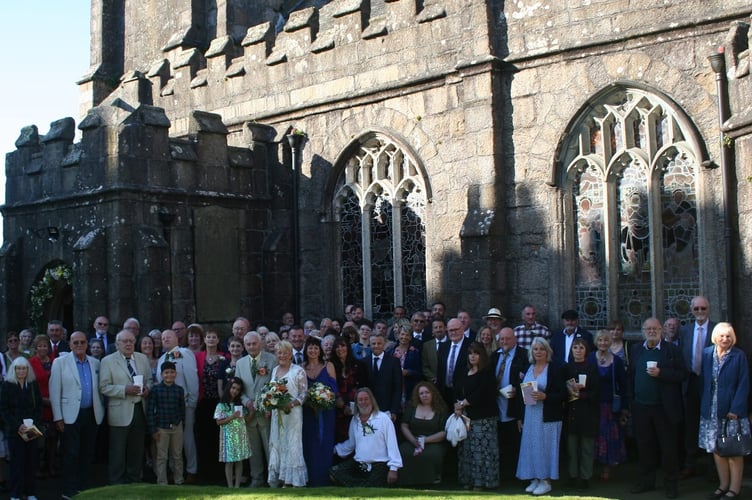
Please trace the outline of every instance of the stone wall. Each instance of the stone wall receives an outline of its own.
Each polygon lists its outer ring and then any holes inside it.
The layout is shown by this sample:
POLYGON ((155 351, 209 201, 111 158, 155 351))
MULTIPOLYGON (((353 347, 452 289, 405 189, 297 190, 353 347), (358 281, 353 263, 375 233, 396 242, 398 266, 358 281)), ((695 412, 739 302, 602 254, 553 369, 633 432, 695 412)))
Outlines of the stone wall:
POLYGON ((17 328, 28 323, 28 291, 49 262, 63 262, 74 268, 74 328, 88 330, 91 319, 102 313, 119 325, 129 316, 139 317, 146 328, 167 326, 175 319, 223 322, 240 313, 266 318, 265 303, 248 297, 264 297, 260 276, 265 236, 270 232, 269 205, 271 201, 267 176, 269 162, 274 160, 273 130, 254 123, 245 126, 246 148, 227 147, 227 130, 217 115, 198 111, 190 114, 188 132, 184 139, 169 139, 170 122, 163 110, 137 100, 125 101, 122 96, 140 94, 127 85, 142 86, 145 82, 136 76, 100 106, 91 109, 79 127, 84 132, 80 142, 73 144, 73 119, 54 122, 46 135, 39 135, 35 126, 25 128, 16 144, 18 149, 6 156, 7 196, 4 208, 5 242, 2 253, 3 282, 14 276, 14 289, 7 292, 1 328, 17 328), (196 271, 197 248, 204 263, 220 257, 230 260, 227 273, 212 273, 209 264, 196 271), (59 230, 59 238, 48 240, 47 227, 59 230))

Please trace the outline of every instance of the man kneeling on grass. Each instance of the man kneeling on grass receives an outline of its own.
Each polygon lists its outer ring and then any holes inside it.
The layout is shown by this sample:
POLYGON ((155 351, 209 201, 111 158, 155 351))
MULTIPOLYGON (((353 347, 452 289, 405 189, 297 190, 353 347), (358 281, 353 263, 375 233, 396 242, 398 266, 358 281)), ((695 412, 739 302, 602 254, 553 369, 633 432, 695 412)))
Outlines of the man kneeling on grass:
POLYGON ((402 467, 402 461, 398 446, 394 425, 388 415, 379 411, 378 405, 370 389, 361 387, 356 394, 357 411, 350 423, 348 440, 335 445, 335 453, 344 458, 354 452, 354 457, 330 468, 330 477, 333 483, 348 486, 384 487, 387 483, 394 484, 397 480, 397 470, 402 467))

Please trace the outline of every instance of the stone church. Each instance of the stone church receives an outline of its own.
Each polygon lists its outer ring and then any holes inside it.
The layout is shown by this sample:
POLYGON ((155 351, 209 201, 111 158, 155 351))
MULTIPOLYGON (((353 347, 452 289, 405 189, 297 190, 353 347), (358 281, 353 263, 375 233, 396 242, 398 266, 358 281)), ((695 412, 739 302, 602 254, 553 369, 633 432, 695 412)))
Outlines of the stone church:
POLYGON ((489 307, 500 307, 514 324, 523 305, 535 304, 541 321, 556 328, 562 310, 576 308, 584 325, 595 330, 618 318, 634 333, 647 316, 690 318, 689 299, 700 293, 711 299, 713 319, 752 323, 745 297, 752 295, 752 103, 749 0, 578 0, 556 1, 453 0, 91 0, 91 68, 79 83, 83 98, 81 119, 63 118, 44 130, 26 126, 6 159, 5 242, 0 256, 1 332, 62 317, 69 328, 88 329, 94 317, 103 313, 116 324, 136 315, 144 328, 163 328, 177 318, 225 327, 237 314, 274 324, 287 309, 306 319, 338 314, 346 303, 363 304, 367 317, 386 318, 396 304, 413 310, 439 299, 453 312, 465 307, 478 319, 489 307))

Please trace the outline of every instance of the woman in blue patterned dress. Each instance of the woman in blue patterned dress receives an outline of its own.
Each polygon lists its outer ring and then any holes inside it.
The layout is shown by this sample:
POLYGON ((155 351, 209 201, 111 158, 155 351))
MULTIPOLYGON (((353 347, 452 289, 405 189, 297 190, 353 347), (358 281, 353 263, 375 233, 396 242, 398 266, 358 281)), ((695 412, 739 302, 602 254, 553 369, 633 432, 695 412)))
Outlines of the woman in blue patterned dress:
MULTIPOLYGON (((326 486, 330 484, 328 471, 332 464, 333 455, 332 451, 335 443, 335 410, 314 409, 306 403, 303 408, 303 452, 308 474, 308 486, 326 486)), ((310 336, 306 340, 304 347, 304 367, 307 377, 308 387, 311 388, 315 383, 319 382, 327 386, 337 395, 336 373, 333 363, 323 361, 323 353, 321 342, 318 338, 310 336)))
POLYGON ((562 368, 551 363, 553 351, 548 342, 540 337, 536 337, 532 342, 529 354, 530 366, 520 387, 524 395, 526 382, 535 382, 538 388, 530 393, 530 399, 526 398, 517 475, 520 480, 532 480, 526 491, 537 496, 551 492, 551 480, 559 479, 559 447, 563 415, 563 405, 566 393, 565 379, 562 368))
POLYGON ((729 499, 738 497, 740 492, 744 463, 744 456, 721 457, 716 451, 716 439, 721 434, 724 419, 728 421, 728 434, 736 434, 739 428, 743 434, 750 435, 750 425, 748 417, 749 375, 747 360, 744 352, 735 346, 736 336, 733 328, 729 323, 721 322, 714 327, 711 337, 713 345, 704 349, 702 361, 701 394, 701 414, 698 445, 713 455, 720 482, 718 487, 710 497, 717 499, 729 499))
POLYGON ((468 350, 468 369, 466 373, 457 373, 454 392, 460 397, 454 408, 455 414, 461 414, 464 410, 471 421, 467 439, 461 442, 458 453, 458 480, 467 489, 479 490, 498 487, 499 477, 499 454, 497 440, 498 407, 496 400, 496 380, 485 349, 482 344, 473 341, 468 350))

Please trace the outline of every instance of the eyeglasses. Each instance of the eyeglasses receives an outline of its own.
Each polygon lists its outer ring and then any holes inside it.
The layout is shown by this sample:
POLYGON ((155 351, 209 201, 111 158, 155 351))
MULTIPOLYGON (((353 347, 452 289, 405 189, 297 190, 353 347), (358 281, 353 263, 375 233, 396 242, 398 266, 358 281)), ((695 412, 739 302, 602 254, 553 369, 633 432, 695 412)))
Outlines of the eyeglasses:
POLYGON ((82 341, 73 341, 72 340, 71 345, 84 345, 88 342, 84 340, 80 340, 82 341))
POLYGON ((693 308, 693 311, 702 311, 707 310, 707 307, 703 307, 699 306, 693 308))
POLYGON ((414 319, 413 322, 420 323, 424 323, 427 321, 423 319, 414 319))
POLYGON ((122 339, 117 342, 119 342, 125 344, 134 344, 135 342, 135 340, 131 339, 122 339))
POLYGON ((109 324, 107 323, 97 322, 97 325, 100 326, 109 326, 109 324))

